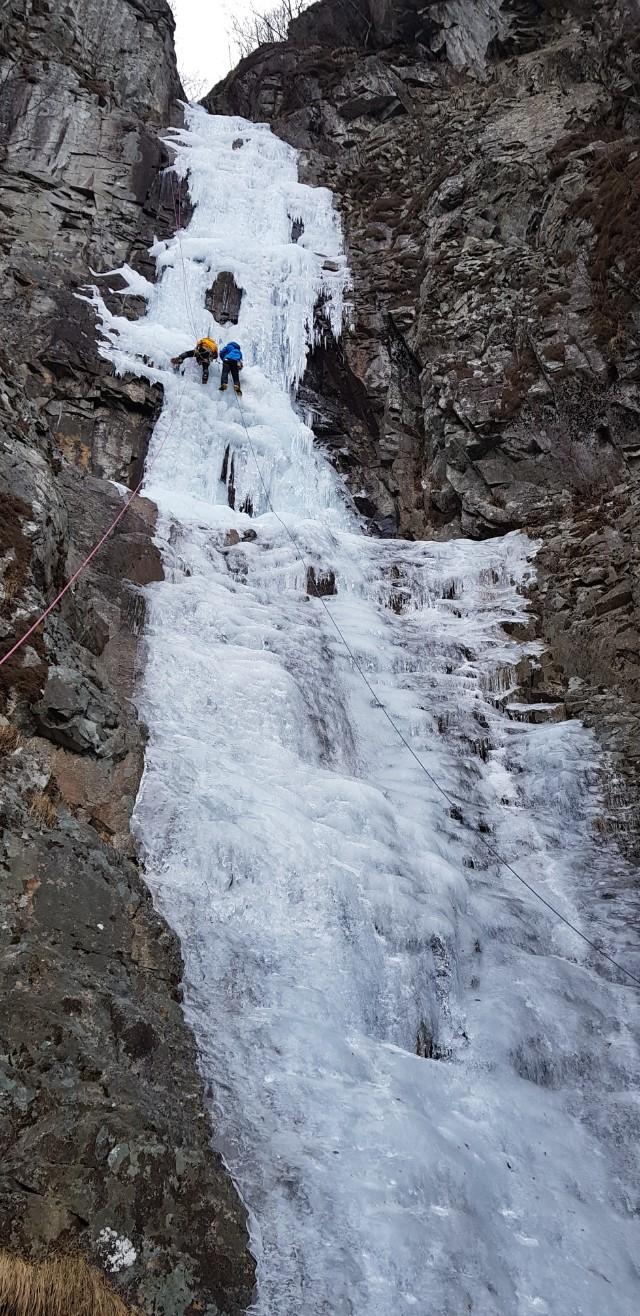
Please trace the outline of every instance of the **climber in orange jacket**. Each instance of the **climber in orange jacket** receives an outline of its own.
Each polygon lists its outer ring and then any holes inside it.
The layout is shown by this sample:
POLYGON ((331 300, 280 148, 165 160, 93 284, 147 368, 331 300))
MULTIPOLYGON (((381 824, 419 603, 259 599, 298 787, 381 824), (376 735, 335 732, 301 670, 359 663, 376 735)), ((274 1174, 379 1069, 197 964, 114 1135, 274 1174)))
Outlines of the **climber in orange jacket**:
POLYGON ((202 383, 207 384, 209 376, 210 363, 218 358, 218 345, 212 338, 204 337, 197 342, 195 349, 185 352, 171 360, 172 365, 177 369, 187 358, 194 358, 202 368, 202 383))

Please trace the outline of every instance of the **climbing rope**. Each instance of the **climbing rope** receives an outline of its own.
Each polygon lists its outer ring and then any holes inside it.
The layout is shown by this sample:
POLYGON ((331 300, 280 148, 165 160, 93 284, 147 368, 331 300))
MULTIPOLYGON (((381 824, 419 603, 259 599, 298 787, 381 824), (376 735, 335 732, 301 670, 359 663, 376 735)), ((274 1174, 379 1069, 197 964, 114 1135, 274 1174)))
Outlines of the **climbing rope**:
MULTIPOLYGON (((235 395, 243 427, 268 507, 287 535, 312 587, 313 594, 318 599, 345 649, 353 666, 371 695, 375 705, 383 714, 396 735, 423 773, 452 809, 458 808, 456 803, 428 769, 377 694, 342 630, 317 587, 311 568, 290 528, 275 508, 252 441, 238 394, 235 395)), ((0 660, 0 668, 14 655, 46 619, 82 574, 125 515, 130 505, 139 494, 147 474, 159 456, 171 433, 178 415, 185 385, 183 383, 176 410, 168 430, 142 477, 110 525, 54 599, 26 632, 0 660)), ((640 978, 601 948, 575 925, 515 869, 482 833, 478 833, 479 840, 491 856, 515 878, 520 884, 593 951, 639 987, 640 978)), ((180 204, 176 192, 173 171, 171 174, 172 196, 183 278, 186 307, 193 331, 197 337, 189 295, 185 264, 180 233, 181 223, 180 204)))
POLYGON ((197 341, 200 336, 195 324, 193 310, 189 294, 181 234, 182 228, 180 193, 176 191, 174 170, 172 166, 170 176, 173 206, 176 227, 175 234, 178 241, 186 308, 192 331, 197 341))
MULTIPOLYGON (((178 397, 177 406, 169 427, 151 461, 147 462, 141 479, 107 529, 53 600, 29 628, 0 659, 0 668, 9 661, 35 632, 62 600, 73 585, 83 573, 122 519, 133 501, 139 494, 147 474, 158 458, 172 432, 179 414, 187 381, 183 381, 178 397)), ((186 306, 193 330, 197 338, 188 291, 184 258, 180 234, 181 226, 180 198, 175 189, 173 170, 170 174, 172 189, 173 207, 182 268, 186 306)))
MULTIPOLYGON (((385 706, 379 699, 374 688, 358 660, 345 635, 317 587, 311 568, 290 528, 277 511, 273 503, 247 426, 239 396, 235 394, 243 427, 269 509, 282 527, 293 545, 295 553, 305 570, 314 595, 320 602, 334 629, 338 635, 354 667, 374 700, 375 706, 380 709, 400 741, 410 754, 422 772, 453 810, 459 807, 428 769, 385 706)), ((534 897, 599 956, 640 987, 640 978, 600 947, 575 925, 513 867, 482 833, 478 833, 479 840, 490 855, 503 867, 534 897)), ((181 240, 178 232, 186 301, 190 318, 193 325, 181 240)), ((174 208, 177 224, 180 218, 180 212, 176 203, 174 190, 174 208)))
POLYGON ((125 515, 132 502, 139 494, 148 473, 157 460, 172 432, 179 414, 185 386, 184 381, 178 395, 177 406, 167 431, 152 458, 146 465, 142 477, 106 530, 53 600, 29 628, 0 659, 0 668, 9 661, 35 632, 57 606, 88 566, 125 515))
MULTIPOLYGON (((373 698, 375 705, 382 712, 395 733, 423 773, 453 810, 459 807, 428 769, 388 710, 378 697, 374 688, 322 594, 318 589, 311 569, 291 529, 275 509, 248 429, 239 397, 236 395, 240 415, 249 446, 266 499, 270 510, 289 538, 313 588, 312 592, 321 604, 349 656, 354 668, 361 678, 373 698)), ((576 926, 513 867, 482 833, 478 833, 478 839, 495 860, 502 866, 559 920, 593 950, 598 955, 640 987, 640 978, 601 948, 576 926)))

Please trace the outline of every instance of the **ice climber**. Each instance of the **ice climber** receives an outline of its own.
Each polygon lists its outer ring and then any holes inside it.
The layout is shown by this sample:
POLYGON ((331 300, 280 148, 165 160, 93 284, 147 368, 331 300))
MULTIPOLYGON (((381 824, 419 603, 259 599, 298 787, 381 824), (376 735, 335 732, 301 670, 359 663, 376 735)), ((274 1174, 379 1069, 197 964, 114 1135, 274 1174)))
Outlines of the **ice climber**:
POLYGON ((220 358, 223 362, 220 389, 222 391, 226 390, 230 372, 232 377, 236 394, 242 397, 242 390, 240 384, 239 371, 243 369, 242 350, 237 342, 231 341, 221 349, 220 358))
POLYGON ((172 365, 177 368, 188 358, 194 358, 202 368, 202 383, 207 384, 209 376, 210 363, 218 358, 218 345, 212 338, 204 337, 197 342, 195 349, 185 352, 178 356, 171 359, 172 365))

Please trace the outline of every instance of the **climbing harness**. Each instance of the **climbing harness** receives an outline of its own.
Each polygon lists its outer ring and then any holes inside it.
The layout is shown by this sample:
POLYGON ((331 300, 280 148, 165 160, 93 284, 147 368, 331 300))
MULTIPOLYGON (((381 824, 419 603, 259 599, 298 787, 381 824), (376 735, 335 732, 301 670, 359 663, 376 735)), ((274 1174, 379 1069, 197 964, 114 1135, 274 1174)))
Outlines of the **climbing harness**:
MULTIPOLYGON (((332 613, 324 597, 318 589, 309 564, 305 558, 292 531, 275 509, 252 442, 239 398, 237 398, 241 419, 250 449, 269 508, 288 536, 300 561, 313 585, 313 594, 318 599, 345 648, 354 667, 373 698, 376 707, 382 712, 395 733, 417 764, 420 769, 449 805, 452 810, 458 807, 455 802, 427 768, 386 707, 380 700, 342 630, 332 613)), ((580 938, 598 955, 640 987, 640 978, 601 948, 578 928, 521 875, 482 834, 478 832, 478 839, 495 860, 509 872, 560 921, 580 938)))

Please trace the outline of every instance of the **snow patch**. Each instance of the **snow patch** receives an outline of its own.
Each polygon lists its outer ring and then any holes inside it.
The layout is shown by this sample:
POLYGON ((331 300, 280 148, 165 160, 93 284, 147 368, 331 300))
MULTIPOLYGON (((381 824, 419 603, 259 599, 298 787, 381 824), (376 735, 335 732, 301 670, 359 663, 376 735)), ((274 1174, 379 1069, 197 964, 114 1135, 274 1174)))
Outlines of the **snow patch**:
POLYGON ((137 1259, 137 1252, 131 1241, 125 1237, 121 1236, 113 1229, 105 1226, 98 1236, 98 1244, 105 1266, 114 1274, 132 1266, 137 1259))

